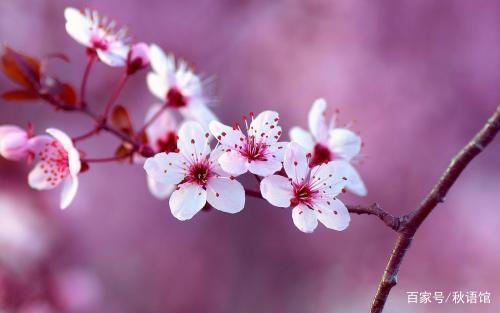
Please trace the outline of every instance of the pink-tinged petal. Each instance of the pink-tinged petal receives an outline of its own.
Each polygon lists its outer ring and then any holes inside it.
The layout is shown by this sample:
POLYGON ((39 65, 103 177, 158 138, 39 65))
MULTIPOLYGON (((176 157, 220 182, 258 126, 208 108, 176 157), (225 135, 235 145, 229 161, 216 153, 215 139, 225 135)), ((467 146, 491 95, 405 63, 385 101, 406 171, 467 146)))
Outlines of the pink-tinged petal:
POLYGON ((219 164, 224 171, 230 174, 235 176, 240 175, 248 171, 249 165, 248 160, 244 157, 236 150, 232 150, 227 152, 222 153, 218 160, 219 164))
POLYGON ((169 89, 169 86, 166 81, 165 78, 156 73, 152 72, 150 72, 147 76, 147 84, 149 89, 152 94, 164 102, 166 99, 167 90, 169 89))
POLYGON ((180 183, 185 177, 185 167, 183 163, 184 159, 180 154, 176 153, 159 153, 152 157, 147 159, 144 164, 144 168, 146 171, 148 176, 156 182, 169 185, 174 185, 180 183))
POLYGON ((293 197, 292 186, 289 180, 285 177, 276 175, 272 175, 265 178, 261 181, 260 186, 260 190, 263 198, 273 205, 279 207, 283 207, 285 208, 290 206, 290 202, 293 197))
POLYGON ((166 136, 170 133, 176 133, 177 126, 177 122, 175 117, 169 109, 164 108, 164 105, 156 104, 151 106, 146 115, 145 122, 149 121, 161 110, 163 110, 150 126, 146 130, 148 141, 155 151, 160 151, 159 140, 164 140, 166 136))
POLYGON ((249 133, 250 136, 255 136, 256 140, 262 139, 266 142, 271 144, 277 142, 281 135, 281 129, 278 125, 279 118, 279 114, 274 111, 264 111, 259 114, 250 124, 249 133))
POLYGON ((216 209, 228 213, 238 213, 244 208, 245 200, 245 192, 243 186, 237 181, 233 179, 220 177, 214 177, 208 181, 207 188, 207 202, 216 209))
POLYGON ((180 150, 180 153, 184 155, 187 159, 192 160, 199 160, 203 158, 209 154, 211 150, 208 141, 208 132, 204 130, 200 124, 196 122, 188 121, 183 124, 180 128, 178 134, 179 138, 177 142, 178 149, 180 150))
POLYGON ((130 49, 129 55, 128 56, 128 60, 127 60, 129 68, 132 66, 136 69, 133 70, 141 69, 149 65, 150 61, 149 54, 149 47, 146 43, 142 42, 141 42, 134 44, 130 49))
POLYGON ((78 178, 77 176, 70 175, 64 180, 63 187, 61 194, 60 208, 63 209, 67 208, 71 203, 76 195, 79 183, 78 178))
POLYGON ((207 197, 207 192, 200 186, 196 184, 185 183, 178 186, 177 190, 174 191, 170 197, 169 203, 171 211, 174 217, 182 221, 191 219, 195 214, 201 210, 206 203, 207 197))
POLYGON ((327 106, 326 101, 322 98, 318 98, 313 104, 309 113, 308 120, 309 128, 316 141, 323 144, 327 144, 328 136, 328 129, 325 117, 325 113, 327 106))
POLYGON ((245 141, 245 137, 242 132, 238 129, 234 129, 217 121, 213 121, 209 123, 209 128, 213 136, 224 146, 228 148, 234 149, 242 145, 245 141))
POLYGON ((80 172, 81 166, 80 156, 78 150, 74 146, 73 142, 69 136, 60 130, 54 128, 50 128, 45 131, 52 136, 61 144, 63 148, 68 154, 68 159, 69 171, 72 175, 76 175, 80 172))
POLYGON ((2 138, 9 134, 14 133, 26 133, 26 131, 20 127, 13 125, 2 125, 4 126, 0 126, 0 140, 1 142, 2 138))
POLYGON ((317 219, 326 227, 334 230, 341 231, 347 228, 349 224, 350 220, 350 216, 346 207, 340 200, 332 198, 324 201, 320 201, 314 204, 316 210, 315 211, 317 219))
POLYGON ((171 62, 167 59, 167 57, 164 52, 160 47, 155 44, 151 44, 153 45, 150 45, 149 53, 151 66, 155 72, 163 76, 167 74, 167 72, 171 71, 173 70, 171 62))
POLYGON ((290 131, 289 135, 292 142, 295 142, 302 146, 307 152, 312 152, 314 148, 315 142, 311 134, 303 129, 299 127, 293 127, 290 131))
POLYGON ((300 204, 293 208, 292 213, 292 218, 294 223, 297 228, 303 232, 308 233, 312 233, 318 225, 318 221, 314 211, 306 206, 301 204, 300 204))
POLYGON ((329 163, 323 164, 315 167, 311 170, 310 179, 312 183, 313 181, 317 189, 321 190, 320 196, 334 197, 340 193, 346 185, 347 181, 343 174, 342 164, 337 161, 330 161, 329 163))
POLYGON ((4 135, 0 137, 0 155, 9 160, 17 161, 26 158, 28 153, 28 134, 24 131, 13 131, 4 133, 4 135))
POLYGON ((36 154, 42 149, 49 143, 53 140, 55 140, 51 137, 46 135, 40 135, 30 138, 28 141, 28 149, 32 152, 36 154))
POLYGON ((329 146, 334 156, 340 157, 348 161, 350 161, 354 157, 360 152, 362 142, 360 137, 356 134, 350 130, 342 128, 339 128, 330 130, 329 135, 329 146))
POLYGON ((266 157, 283 162, 284 156, 286 149, 286 148, 290 142, 278 142, 276 143, 271 145, 268 149, 266 155, 266 157))
POLYGON ((179 111, 186 119, 195 121, 201 124, 204 129, 208 131, 210 122, 219 120, 211 110, 203 101, 199 100, 193 101, 192 99, 185 108, 181 108, 179 111))
POLYGON ((148 176, 147 178, 147 182, 148 188, 151 194, 156 198, 161 200, 163 199, 167 199, 172 193, 175 189, 176 187, 175 185, 167 184, 160 183, 148 176))
POLYGON ((306 177, 309 171, 308 163, 307 161, 306 154, 302 147, 296 143, 292 142, 286 148, 283 162, 285 171, 288 177, 292 178, 296 182, 302 182, 306 177))
POLYGON ((65 9, 64 13, 66 21, 66 25, 65 25, 67 33, 75 40, 81 44, 86 46, 90 46, 91 38, 91 31, 90 33, 91 24, 89 20, 78 10, 74 8, 69 7, 65 9))
POLYGON ((51 177, 52 175, 51 173, 46 171, 46 164, 43 162, 38 162, 35 166, 31 171, 28 176, 28 183, 31 188, 39 190, 46 190, 55 188, 60 182, 60 181, 55 182, 51 177))
POLYGON ((119 46, 121 47, 117 47, 114 49, 109 49, 105 51, 98 49, 97 52, 98 58, 104 63, 110 66, 115 67, 122 67, 126 65, 127 56, 129 49, 127 46, 119 46))
POLYGON ((278 171, 282 168, 282 162, 272 158, 267 159, 269 160, 263 161, 258 161, 260 160, 250 162, 249 167, 249 171, 254 174, 265 177, 273 174, 278 171))
POLYGON ((336 162, 338 164, 339 170, 338 169, 339 174, 347 178, 346 183, 346 188, 351 192, 359 196, 367 196, 367 190, 359 174, 353 166, 348 162, 344 160, 336 160, 332 162, 336 162))

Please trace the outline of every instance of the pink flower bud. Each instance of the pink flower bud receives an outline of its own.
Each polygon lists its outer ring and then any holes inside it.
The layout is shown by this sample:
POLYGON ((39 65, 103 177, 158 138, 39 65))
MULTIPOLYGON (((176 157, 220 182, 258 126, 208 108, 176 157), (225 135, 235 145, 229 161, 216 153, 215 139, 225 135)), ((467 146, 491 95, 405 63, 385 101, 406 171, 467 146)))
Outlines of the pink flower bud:
POLYGON ((24 159, 28 156, 28 140, 29 140, 27 131, 24 130, 19 127, 12 125, 5 125, 0 127, 0 155, 6 159, 16 161, 24 159))
POLYGON ((127 72, 129 75, 133 74, 139 70, 144 68, 148 66, 150 61, 149 58, 149 48, 147 44, 141 42, 133 45, 129 52, 127 62, 127 72))

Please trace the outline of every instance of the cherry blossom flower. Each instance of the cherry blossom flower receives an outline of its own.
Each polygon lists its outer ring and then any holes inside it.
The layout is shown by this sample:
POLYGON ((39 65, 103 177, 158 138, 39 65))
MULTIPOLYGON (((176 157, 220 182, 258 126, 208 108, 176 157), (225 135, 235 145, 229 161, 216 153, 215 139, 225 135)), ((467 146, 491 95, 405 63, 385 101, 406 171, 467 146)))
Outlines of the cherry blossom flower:
POLYGON ((149 47, 147 44, 140 42, 142 43, 137 43, 132 46, 128 54, 127 59, 127 73, 130 75, 134 74, 135 72, 148 66, 150 62, 149 55, 149 47))
POLYGON ((311 167, 334 160, 341 165, 340 170, 343 176, 348 178, 346 188, 350 191, 358 195, 363 196, 367 194, 366 188, 361 178, 356 169, 352 166, 350 162, 360 151, 362 143, 361 138, 349 129, 335 127, 335 117, 332 117, 328 126, 325 117, 325 113, 327 106, 326 101, 321 98, 316 100, 313 104, 309 114, 308 120, 310 133, 299 127, 293 127, 290 132, 291 141, 296 142, 313 155, 310 161, 311 167))
MULTIPOLYGON (((175 118, 168 109, 166 111, 161 104, 154 104, 147 112, 145 120, 146 123, 152 119, 155 115, 159 114, 153 122, 146 129, 146 133, 149 146, 157 153, 163 152, 168 153, 177 151, 177 122, 175 118)), ((164 184, 155 180, 151 177, 147 176, 148 187, 152 195, 159 199, 167 199, 175 189, 175 185, 169 184, 164 184)))
POLYGON ((308 233, 314 231, 319 221, 328 228, 340 231, 348 227, 350 217, 347 208, 336 196, 343 191, 345 184, 345 177, 339 176, 339 170, 341 166, 338 161, 331 161, 314 167, 310 169, 305 151, 297 144, 293 142, 286 147, 284 158, 284 169, 288 177, 273 175, 264 178, 260 185, 262 197, 275 206, 286 208, 292 206, 292 214, 293 222, 299 230, 308 233))
POLYGON ((200 78, 189 67, 185 61, 181 60, 176 61, 174 56, 170 54, 166 55, 161 48, 154 44, 150 46, 150 60, 153 71, 148 74, 147 79, 147 83, 150 90, 154 95, 166 103, 171 108, 178 109, 181 114, 187 119, 197 121, 206 129, 208 129, 208 122, 218 119, 207 106, 207 100, 204 94, 203 84, 200 78))
POLYGON ((0 127, 0 155, 6 159, 16 161, 27 159, 31 160, 38 149, 48 141, 50 137, 46 136, 37 136, 33 137, 31 129, 26 130, 14 125, 4 125, 0 127))
POLYGON ((64 13, 66 21, 66 30, 69 35, 78 42, 97 54, 98 58, 103 62, 110 66, 125 66, 127 58, 130 48, 128 44, 129 40, 126 36, 127 32, 125 28, 115 30, 115 21, 110 21, 105 17, 100 17, 97 11, 92 11, 86 8, 84 12, 71 7, 67 7, 64 13))
POLYGON ((31 187, 38 190, 44 190, 53 189, 64 181, 60 204, 61 209, 67 208, 75 197, 78 187, 78 177, 81 167, 80 156, 70 137, 60 130, 54 128, 50 128, 46 131, 54 138, 48 141, 40 151, 38 155, 40 160, 31 171, 28 177, 28 182, 31 187))
POLYGON ((246 117, 243 118, 248 132, 245 136, 237 123, 233 128, 216 121, 211 122, 209 126, 210 130, 215 138, 219 141, 224 151, 218 161, 223 170, 233 175, 240 175, 248 171, 259 176, 269 176, 282 168, 284 149, 287 143, 278 141, 282 133, 280 125, 278 127, 279 116, 277 112, 271 111, 264 111, 254 118, 253 113, 250 113, 252 120, 249 127, 246 117))
POLYGON ((170 197, 169 203, 172 214, 179 220, 186 220, 190 219, 205 206, 206 202, 218 210, 229 213, 237 213, 243 209, 245 201, 245 193, 242 185, 224 172, 218 165, 217 160, 220 155, 221 149, 216 148, 213 152, 209 145, 209 134, 205 132, 200 124, 189 120, 183 124, 179 130, 177 144, 179 152, 159 153, 152 157, 147 159, 144 165, 147 175, 156 181, 163 184, 176 185, 176 189, 170 197))

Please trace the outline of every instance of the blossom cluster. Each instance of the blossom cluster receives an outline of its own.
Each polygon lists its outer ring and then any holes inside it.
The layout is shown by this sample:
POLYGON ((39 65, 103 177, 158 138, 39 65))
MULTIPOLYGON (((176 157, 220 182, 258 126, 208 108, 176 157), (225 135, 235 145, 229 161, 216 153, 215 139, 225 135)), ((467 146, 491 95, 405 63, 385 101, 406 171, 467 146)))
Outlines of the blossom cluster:
POLYGON ((142 164, 146 172, 148 188, 159 199, 168 199, 172 215, 180 220, 189 220, 199 211, 209 206, 226 213, 238 213, 244 208, 246 195, 260 197, 276 207, 291 208, 293 222, 302 232, 312 232, 320 221, 328 229, 343 230, 348 226, 350 218, 346 207, 337 197, 347 190, 361 196, 367 193, 364 183, 352 163, 359 155, 362 143, 358 134, 345 127, 338 127, 335 114, 328 123, 326 117, 327 104, 323 98, 313 102, 308 119, 309 131, 294 126, 289 133, 290 140, 285 142, 278 112, 267 110, 256 115, 252 113, 230 126, 220 122, 212 110, 205 82, 185 61, 165 52, 157 44, 132 43, 125 28, 117 28, 116 23, 100 15, 96 11, 67 8, 64 13, 67 33, 85 47, 88 61, 82 80, 79 98, 70 85, 58 83, 58 88, 48 88, 58 81, 41 72, 33 58, 10 51, 3 56, 4 72, 24 90, 4 93, 3 98, 9 100, 45 100, 57 109, 82 112, 95 119, 97 126, 81 136, 72 137, 61 130, 53 128, 47 129, 47 135, 35 135, 31 124, 26 130, 14 125, 0 126, 0 155, 9 160, 37 162, 27 177, 31 188, 42 190, 52 189, 63 183, 60 208, 69 207, 77 192, 79 175, 88 169, 91 162, 128 160, 133 164, 142 164), (146 81, 149 90, 159 100, 148 109, 142 128, 134 131, 126 109, 114 103, 128 77, 145 68, 150 68, 146 81), (99 116, 91 113, 85 100, 85 88, 92 64, 97 60, 109 66, 123 68, 123 77, 99 116), (101 131, 109 131, 122 141, 113 158, 91 159, 78 147, 78 143, 95 135, 101 131), (256 176, 261 190, 247 190, 237 179, 246 173, 256 176), (22 71, 27 67, 31 67, 31 72, 22 71))

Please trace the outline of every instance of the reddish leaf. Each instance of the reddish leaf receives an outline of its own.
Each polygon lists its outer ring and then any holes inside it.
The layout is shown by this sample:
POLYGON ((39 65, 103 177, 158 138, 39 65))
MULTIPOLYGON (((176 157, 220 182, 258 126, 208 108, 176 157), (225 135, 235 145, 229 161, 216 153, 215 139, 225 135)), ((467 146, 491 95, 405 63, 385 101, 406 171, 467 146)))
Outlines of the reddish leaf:
POLYGON ((131 156, 132 147, 130 147, 130 145, 126 143, 122 143, 115 151, 115 157, 122 159, 122 158, 124 159, 127 157, 131 156))
POLYGON ((117 128, 126 133, 131 134, 132 132, 132 125, 130 117, 128 112, 126 108, 120 105, 117 105, 113 110, 111 118, 112 125, 117 128))
POLYGON ((3 93, 1 96, 4 100, 13 101, 22 101, 35 100, 39 98, 38 94, 33 91, 29 90, 11 90, 13 91, 8 91, 3 93))
POLYGON ((72 86, 66 83, 64 83, 60 85, 61 89, 61 90, 58 96, 64 103, 71 105, 75 105, 77 102, 77 96, 76 92, 72 86))
POLYGON ((29 89, 34 89, 34 86, 40 82, 40 73, 41 69, 40 62, 36 59, 30 56, 19 53, 7 47, 6 47, 3 54, 1 58, 2 68, 5 74, 12 80, 20 85, 28 88, 29 89))

